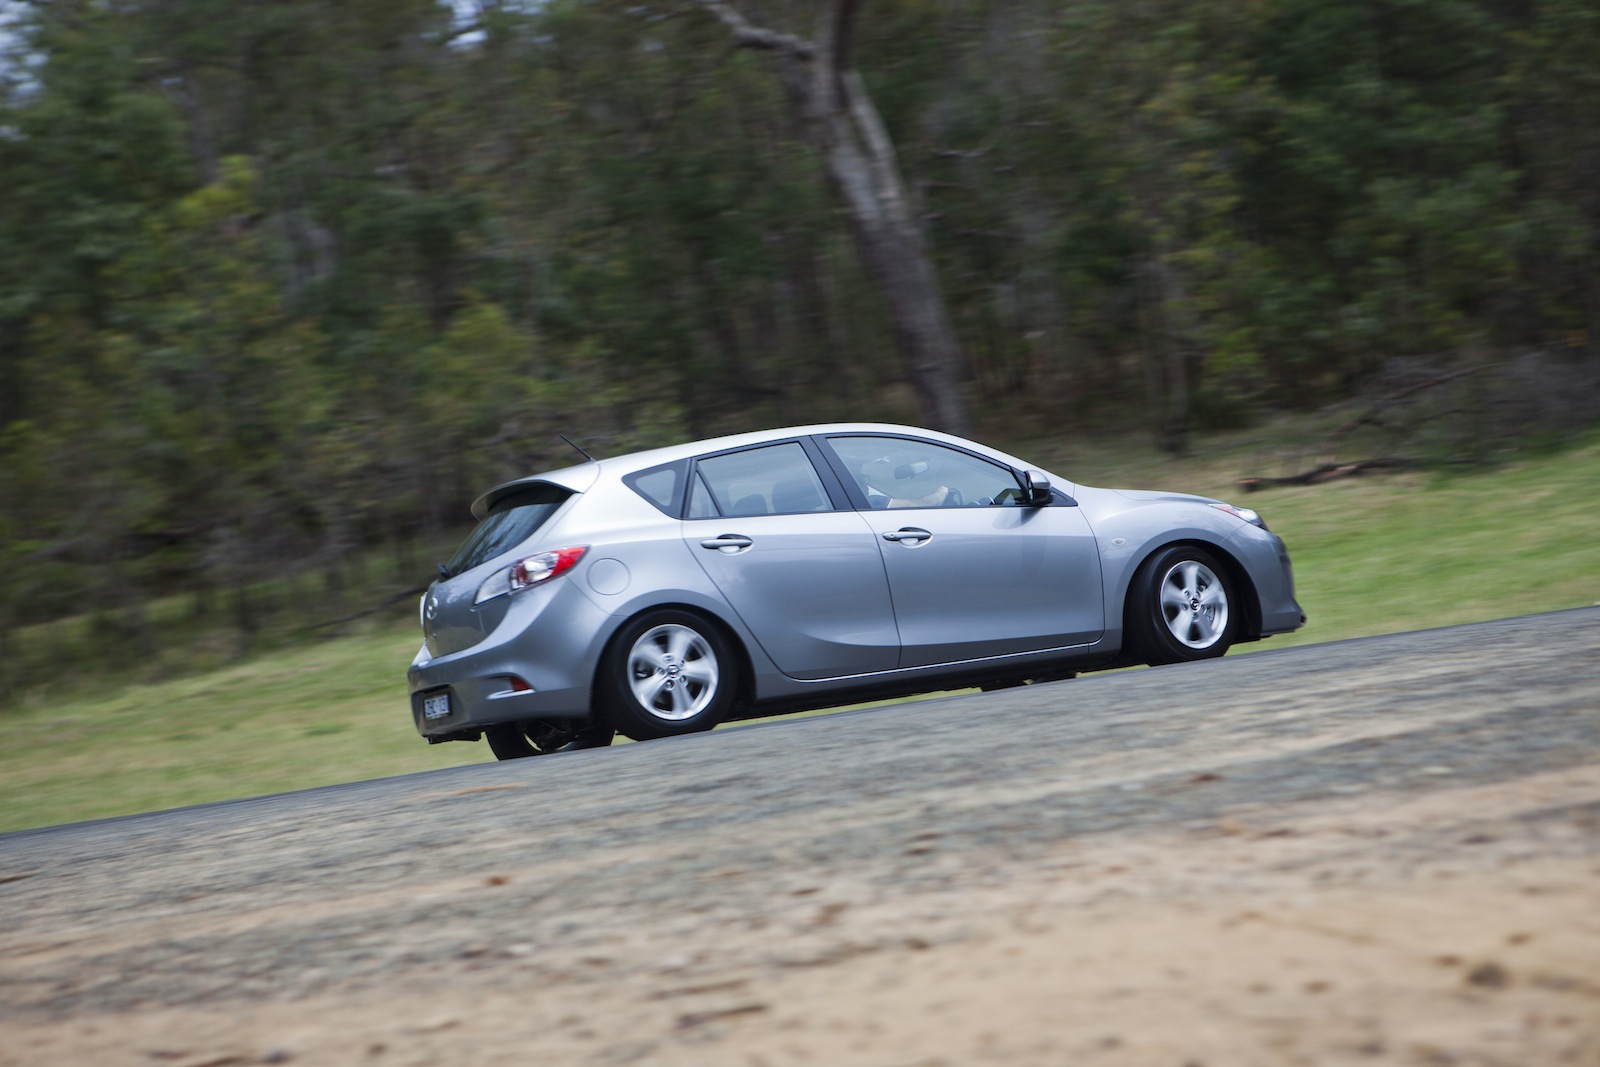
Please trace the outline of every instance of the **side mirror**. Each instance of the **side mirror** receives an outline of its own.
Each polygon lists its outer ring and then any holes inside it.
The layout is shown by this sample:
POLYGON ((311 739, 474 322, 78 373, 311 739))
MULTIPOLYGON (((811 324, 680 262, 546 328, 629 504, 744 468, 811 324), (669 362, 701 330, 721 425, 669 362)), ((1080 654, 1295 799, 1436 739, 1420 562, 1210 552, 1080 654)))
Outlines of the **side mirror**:
POLYGON ((1026 506, 1042 506, 1050 504, 1053 498, 1050 480, 1044 472, 1034 469, 1030 469, 1024 472, 1024 478, 1026 490, 1026 498, 1024 502, 1026 506))

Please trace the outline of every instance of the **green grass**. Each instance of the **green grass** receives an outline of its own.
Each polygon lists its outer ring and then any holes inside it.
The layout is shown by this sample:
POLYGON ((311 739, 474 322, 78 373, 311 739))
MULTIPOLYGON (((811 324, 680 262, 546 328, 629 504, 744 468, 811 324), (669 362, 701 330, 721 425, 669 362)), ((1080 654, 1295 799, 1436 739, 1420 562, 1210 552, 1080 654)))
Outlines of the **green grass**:
MULTIPOLYGON (((1173 461, 1121 443, 1017 446, 1018 451, 1086 483, 1193 491, 1255 506, 1288 543, 1294 558, 1300 599, 1311 619, 1303 631, 1248 648, 1268 648, 1430 627, 1600 603, 1600 436, 1561 452, 1524 458, 1478 473, 1377 476, 1242 495, 1233 485, 1243 475, 1283 473, 1313 465, 1244 437, 1210 442, 1201 457, 1173 461)), ((403 673, 418 643, 408 604, 350 636, 268 652, 203 674, 152 683, 119 683, 113 675, 98 692, 80 682, 23 693, 0 716, 8 738, 0 754, 0 831, 11 830, 393 775, 493 758, 484 744, 425 745, 412 729, 403 673)))
POLYGON ((57 700, 38 695, 4 716, 8 743, 0 754, 0 831, 360 780, 481 760, 488 756, 484 745, 425 745, 412 729, 404 675, 418 642, 411 625, 390 624, 321 644, 280 650, 211 672, 162 683, 108 687, 104 694, 57 700))
MULTIPOLYGON (((1234 485, 1241 474, 1266 474, 1248 443, 1170 465, 1160 487, 1209 494, 1257 509, 1288 544, 1294 561, 1298 598, 1310 617, 1303 630, 1248 648, 1268 648, 1419 629, 1600 603, 1600 440, 1594 438, 1562 452, 1516 460, 1488 470, 1443 474, 1422 472, 1356 477, 1315 486, 1277 488, 1247 495, 1234 485)), ((1316 465, 1308 461, 1292 465, 1297 471, 1316 465)))

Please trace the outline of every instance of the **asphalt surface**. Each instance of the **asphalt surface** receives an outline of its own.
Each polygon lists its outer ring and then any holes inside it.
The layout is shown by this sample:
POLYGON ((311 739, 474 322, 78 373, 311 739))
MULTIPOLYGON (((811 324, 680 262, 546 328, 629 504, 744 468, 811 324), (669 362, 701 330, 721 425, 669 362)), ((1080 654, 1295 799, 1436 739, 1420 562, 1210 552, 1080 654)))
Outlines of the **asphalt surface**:
MULTIPOLYGON (((755 927, 834 895, 864 909, 960 888, 977 892, 1032 877, 1081 844, 1247 824, 1270 833, 1275 820, 1355 799, 1383 805, 1597 765, 1600 755, 1600 607, 1444 629, 1232 656, 1223 660, 1114 674, 518 761, 477 765, 284 795, 0 835, 0 1017, 45 1022, 86 1013, 229 1004, 377 989, 503 958, 527 972, 616 958, 619 930, 650 926, 664 945, 711 922, 755 927)), ((1591 802, 1519 813, 1515 844, 1487 823, 1482 840, 1501 840, 1501 864, 1523 851, 1542 856, 1600 856, 1600 809, 1591 802)), ((1472 825, 1452 825, 1450 842, 1401 834, 1350 845, 1402 871, 1471 839, 1472 825)), ((742 950, 775 965, 800 964, 807 943, 783 940, 742 950)), ((1182 892, 1204 890, 1205 872, 1189 872, 1182 892)), ((883 926, 881 937, 916 940, 909 928, 883 926)))

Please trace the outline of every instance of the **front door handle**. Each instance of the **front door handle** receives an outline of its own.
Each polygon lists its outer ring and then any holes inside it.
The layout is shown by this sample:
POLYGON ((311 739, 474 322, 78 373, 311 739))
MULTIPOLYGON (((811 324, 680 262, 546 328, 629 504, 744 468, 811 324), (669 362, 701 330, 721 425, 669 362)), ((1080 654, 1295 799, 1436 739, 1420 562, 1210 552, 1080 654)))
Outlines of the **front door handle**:
POLYGON ((723 550, 730 554, 750 547, 754 543, 751 539, 745 536, 734 534, 724 534, 714 538, 705 539, 700 542, 701 547, 708 549, 723 550))
POLYGON ((883 539, 893 542, 909 542, 913 547, 930 540, 932 536, 931 532, 920 528, 904 527, 899 530, 882 533, 883 539))

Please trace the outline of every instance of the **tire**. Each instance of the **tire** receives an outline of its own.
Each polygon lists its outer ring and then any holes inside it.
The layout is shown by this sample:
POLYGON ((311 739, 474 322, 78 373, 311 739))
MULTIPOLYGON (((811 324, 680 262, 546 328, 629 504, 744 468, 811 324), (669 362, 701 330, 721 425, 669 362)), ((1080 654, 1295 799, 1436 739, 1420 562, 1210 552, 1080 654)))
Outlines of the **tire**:
POLYGON ((709 730, 720 722, 733 703, 737 687, 737 663, 730 643, 719 630, 700 616, 681 611, 661 610, 646 613, 629 622, 618 632, 602 662, 596 688, 601 712, 619 732, 637 741, 709 730))
POLYGON ((486 727, 484 734, 496 759, 504 760, 551 754, 555 752, 610 746, 616 731, 608 724, 597 724, 584 720, 525 720, 486 727))
POLYGON ((1210 552, 1194 546, 1180 545, 1159 551, 1143 564, 1130 590, 1125 622, 1138 655, 1150 665, 1200 660, 1224 656, 1236 638, 1241 611, 1234 584, 1227 571, 1210 552))

